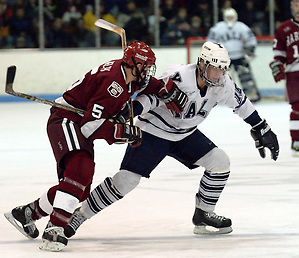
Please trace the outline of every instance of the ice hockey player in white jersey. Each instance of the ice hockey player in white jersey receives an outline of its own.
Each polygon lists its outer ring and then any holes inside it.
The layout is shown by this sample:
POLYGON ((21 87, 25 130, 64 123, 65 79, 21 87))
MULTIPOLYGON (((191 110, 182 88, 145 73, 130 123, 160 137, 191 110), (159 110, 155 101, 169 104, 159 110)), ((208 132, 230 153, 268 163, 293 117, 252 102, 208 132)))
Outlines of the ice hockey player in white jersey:
POLYGON ((207 40, 209 41, 222 43, 226 48, 228 52, 231 59, 231 64, 238 75, 242 88, 245 93, 249 99, 253 102, 259 101, 261 97, 249 63, 250 58, 254 56, 255 49, 257 45, 257 41, 255 36, 251 29, 247 25, 242 22, 238 21, 238 15, 236 11, 232 8, 226 8, 223 13, 224 21, 219 22, 209 30, 207 40))
MULTIPOLYGON (((227 51, 223 45, 206 41, 201 50, 197 64, 179 65, 171 65, 162 76, 166 83, 170 77, 188 97, 188 101, 182 113, 177 115, 169 112, 165 104, 152 95, 139 95, 134 100, 134 114, 139 115, 136 124, 142 131, 142 141, 140 146, 134 148, 128 146, 119 170, 113 177, 108 177, 94 189, 80 207, 76 209, 69 224, 64 231, 66 236, 71 237, 82 223, 115 202, 121 199, 138 185, 141 177, 149 178, 151 173, 166 156, 174 158, 190 169, 201 167, 205 168, 198 190, 195 195, 195 210, 192 221, 195 226, 194 234, 223 234, 232 232, 232 224, 231 219, 217 215, 214 211, 217 202, 227 182, 230 172, 230 161, 228 155, 200 131, 197 126, 207 118, 211 110, 219 103, 223 103, 230 108, 252 127, 250 131, 261 157, 265 158, 265 148, 269 149, 273 160, 278 159, 279 149, 277 138, 264 119, 261 119, 253 105, 240 88, 239 89, 227 73, 230 61, 227 51), (209 230, 209 225, 214 230, 209 230)), ((127 119, 127 113, 126 108, 121 115, 114 119, 122 121, 127 119)))

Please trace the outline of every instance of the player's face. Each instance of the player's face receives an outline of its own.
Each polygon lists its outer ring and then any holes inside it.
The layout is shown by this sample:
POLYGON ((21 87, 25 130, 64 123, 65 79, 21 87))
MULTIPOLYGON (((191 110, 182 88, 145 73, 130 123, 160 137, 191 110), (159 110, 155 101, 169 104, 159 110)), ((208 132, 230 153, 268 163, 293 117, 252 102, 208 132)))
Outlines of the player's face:
POLYGON ((209 64, 206 71, 207 75, 207 78, 211 81, 215 83, 218 82, 221 76, 224 75, 225 71, 226 70, 222 68, 218 68, 214 66, 210 65, 209 64))
POLYGON ((299 1, 292 1, 291 4, 291 8, 293 17, 297 20, 299 20, 299 1))
POLYGON ((142 80, 144 80, 149 76, 154 76, 156 71, 156 66, 154 65, 147 65, 144 69, 144 66, 140 64, 137 65, 137 66, 139 70, 141 77, 142 80))

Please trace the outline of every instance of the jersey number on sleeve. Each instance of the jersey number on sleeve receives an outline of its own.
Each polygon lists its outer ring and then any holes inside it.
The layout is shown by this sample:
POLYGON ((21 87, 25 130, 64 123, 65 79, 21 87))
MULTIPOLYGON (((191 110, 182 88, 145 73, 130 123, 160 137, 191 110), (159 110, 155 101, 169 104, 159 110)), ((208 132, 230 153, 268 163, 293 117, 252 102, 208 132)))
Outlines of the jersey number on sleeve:
POLYGON ((93 107, 92 112, 92 116, 97 119, 101 118, 102 113, 104 109, 104 107, 98 104, 94 104, 93 107))

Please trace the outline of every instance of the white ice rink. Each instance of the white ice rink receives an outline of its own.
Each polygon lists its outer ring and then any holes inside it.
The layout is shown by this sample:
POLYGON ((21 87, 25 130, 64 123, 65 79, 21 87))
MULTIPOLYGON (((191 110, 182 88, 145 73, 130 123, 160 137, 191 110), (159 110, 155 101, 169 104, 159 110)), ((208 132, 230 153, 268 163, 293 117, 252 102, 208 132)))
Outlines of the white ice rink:
MULTIPOLYGON (((227 152, 231 160, 231 175, 216 208, 216 212, 232 219, 234 231, 230 235, 214 236, 198 236, 193 234, 192 218, 194 209, 194 196, 197 191, 200 178, 203 172, 202 168, 190 171, 178 162, 170 158, 165 159, 152 174, 151 178, 142 180, 139 187, 118 202, 83 224, 75 236, 69 240, 68 246, 60 253, 41 252, 38 247, 41 241, 40 235, 36 240, 28 240, 9 224, 2 214, 19 205, 28 203, 37 198, 57 182, 54 158, 46 134, 46 124, 49 112, 49 106, 28 101, 17 103, 0 103, 0 162, 1 166, 0 183, 0 257, 29 257, 61 257, 65 258, 116 257, 171 257, 175 258, 200 257, 222 258, 227 257, 269 257, 274 258, 299 257, 299 158, 292 158, 290 148, 289 123, 290 106, 285 102, 269 102, 255 104, 259 114, 266 119, 278 137, 280 146, 280 156, 276 162, 270 160, 268 151, 266 159, 261 159, 249 133, 250 126, 244 122, 227 107, 219 106, 214 109, 207 120, 200 125, 200 129, 221 148, 227 152)), ((104 178, 117 172, 125 149, 124 145, 116 145, 110 146, 103 141, 95 142, 96 157, 96 170, 93 186, 101 182, 104 178)), ((44 218, 37 222, 41 235, 49 218, 44 218)))

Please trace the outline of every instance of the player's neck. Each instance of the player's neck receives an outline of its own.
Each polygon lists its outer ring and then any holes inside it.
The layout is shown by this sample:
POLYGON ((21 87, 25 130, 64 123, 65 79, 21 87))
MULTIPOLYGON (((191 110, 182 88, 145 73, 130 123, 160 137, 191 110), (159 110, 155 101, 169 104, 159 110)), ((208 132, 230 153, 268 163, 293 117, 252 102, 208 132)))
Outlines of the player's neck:
POLYGON ((125 73, 126 74, 125 83, 128 84, 131 82, 136 80, 136 78, 132 73, 132 72, 131 68, 124 67, 125 73))
POLYGON ((202 76, 197 76, 197 86, 202 90, 204 90, 206 86, 206 84, 201 77, 202 76))

